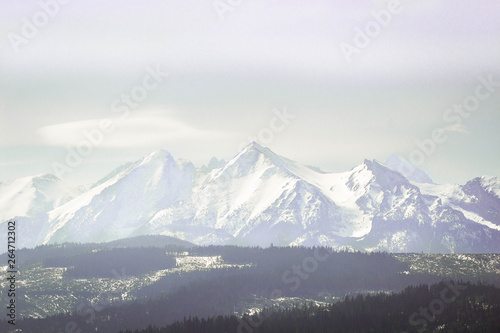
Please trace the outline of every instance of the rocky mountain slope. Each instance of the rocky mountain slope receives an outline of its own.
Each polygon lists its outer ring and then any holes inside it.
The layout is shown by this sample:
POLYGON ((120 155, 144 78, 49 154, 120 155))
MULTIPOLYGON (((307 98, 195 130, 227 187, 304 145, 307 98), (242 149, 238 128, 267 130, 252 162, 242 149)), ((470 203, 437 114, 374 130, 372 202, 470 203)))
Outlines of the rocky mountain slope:
POLYGON ((475 178, 464 185, 436 185, 420 170, 413 170, 413 176, 406 178, 396 167, 402 163, 394 158, 389 163, 393 168, 375 161, 366 160, 349 171, 341 173, 324 173, 289 160, 253 142, 228 162, 213 159, 207 167, 196 168, 188 161, 174 159, 168 152, 160 150, 140 160, 123 166, 114 171, 83 193, 70 192, 55 176, 34 177, 0 184, 1 221, 16 219, 21 227, 19 239, 23 246, 34 246, 41 243, 80 242, 100 242, 147 234, 158 234, 172 236, 198 244, 281 245, 323 245, 360 250, 385 250, 395 252, 500 252, 500 180, 496 177, 475 178))

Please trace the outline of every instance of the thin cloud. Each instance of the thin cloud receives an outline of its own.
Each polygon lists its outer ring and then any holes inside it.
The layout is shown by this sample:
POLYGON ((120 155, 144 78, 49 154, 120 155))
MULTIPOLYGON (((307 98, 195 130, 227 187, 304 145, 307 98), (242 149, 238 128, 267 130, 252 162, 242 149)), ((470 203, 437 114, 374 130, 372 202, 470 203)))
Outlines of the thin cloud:
POLYGON ((454 125, 449 125, 440 129, 444 130, 443 131, 451 133, 468 134, 470 134, 470 132, 466 125, 462 124, 452 124, 454 125))
POLYGON ((99 125, 102 119, 94 119, 70 122, 51 125, 40 128, 37 131, 41 139, 45 144, 55 146, 77 146, 83 141, 92 139, 99 144, 94 144, 102 147, 115 148, 146 147, 161 144, 176 143, 195 140, 200 142, 224 140, 230 138, 234 138, 235 134, 227 132, 201 129, 193 126, 181 120, 176 119, 156 113, 143 113, 132 115, 125 119, 115 118, 109 119, 112 123, 112 128, 108 133, 104 133, 99 129, 99 125), (102 140, 100 134, 97 133, 102 133, 102 140))

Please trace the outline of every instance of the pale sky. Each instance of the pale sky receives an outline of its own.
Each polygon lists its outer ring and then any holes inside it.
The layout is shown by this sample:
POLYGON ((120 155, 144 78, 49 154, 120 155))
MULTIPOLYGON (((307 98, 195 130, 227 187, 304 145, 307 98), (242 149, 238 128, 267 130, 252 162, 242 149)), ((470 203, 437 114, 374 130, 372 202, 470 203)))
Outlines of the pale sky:
POLYGON ((419 160, 422 168, 438 183, 462 183, 481 175, 500 176, 500 4, 499 0, 465 1, 398 1, 244 1, 210 0, 126 1, 72 1, 43 9, 38 1, 0 1, 0 182, 23 176, 54 172, 54 164, 64 164, 69 150, 85 146, 85 131, 102 131, 90 153, 61 177, 72 184, 86 184, 95 181, 123 163, 135 160, 161 147, 177 158, 188 159, 200 167, 213 156, 230 160, 252 135, 258 142, 285 157, 332 172, 347 171, 367 158, 382 161, 396 153, 414 162, 419 160), (114 127, 104 133, 98 125, 104 119, 109 119, 114 127), (453 111, 453 106, 468 103, 470 111, 453 111), (429 143, 435 129, 444 129, 437 141, 429 143), (364 46, 358 32, 366 29, 370 33, 364 46), (346 44, 358 51, 345 57, 346 44), (416 142, 428 142, 421 149, 416 142), (283 120, 275 115, 289 114, 283 120))

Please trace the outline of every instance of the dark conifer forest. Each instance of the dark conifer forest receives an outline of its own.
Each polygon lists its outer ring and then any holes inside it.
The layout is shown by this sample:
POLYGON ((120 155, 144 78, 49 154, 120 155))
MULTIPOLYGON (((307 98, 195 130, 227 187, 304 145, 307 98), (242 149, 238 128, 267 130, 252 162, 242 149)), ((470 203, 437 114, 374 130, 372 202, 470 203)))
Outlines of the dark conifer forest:
MULTIPOLYGON (((42 246, 32 250, 22 250, 21 269, 49 272, 56 269, 63 270, 62 279, 68 283, 89 283, 90 291, 82 287, 58 291, 59 297, 67 297, 67 291, 75 299, 80 301, 66 311, 38 318, 32 316, 18 319, 15 328, 27 333, 64 332, 277 332, 423 332, 423 330, 445 332, 497 332, 500 325, 500 297, 497 255, 472 255, 468 261, 457 261, 457 256, 349 252, 320 247, 256 247, 216 246, 193 247, 188 244, 171 244, 167 239, 153 238, 150 247, 139 247, 133 240, 131 244, 69 244, 54 246, 42 246), (190 258, 194 260, 219 260, 213 266, 188 269, 180 262, 190 258), (92 294, 92 284, 106 280, 111 289, 92 294), (149 283, 141 283, 142 279, 162 271, 167 273, 149 283), (462 266, 464 262, 474 262, 468 267, 462 266), (137 281, 130 285, 123 281, 137 281), (417 269, 416 264, 426 267, 417 269)), ((18 309, 29 309, 28 299, 44 297, 42 291, 30 291, 22 286, 18 291, 29 298, 19 297, 18 309)), ((0 332, 13 332, 13 326, 0 319, 0 332)), ((36 282, 53 286, 49 279, 36 282)))
POLYGON ((365 296, 347 297, 341 302, 324 306, 319 306, 312 304, 299 304, 289 309, 266 309, 254 315, 241 318, 234 316, 220 316, 209 318, 185 318, 168 326, 159 328, 152 326, 142 330, 126 330, 121 333, 179 333, 202 332, 208 333, 231 332, 270 332, 277 333, 300 332, 319 333, 412 332, 498 332, 500 328, 500 290, 490 285, 474 284, 452 281, 444 281, 437 284, 407 287, 401 292, 393 295, 381 294, 365 296), (456 299, 442 307, 438 300, 442 299, 443 291, 453 293, 450 289, 450 285, 463 289, 456 299), (427 304, 421 307, 416 304, 427 304))

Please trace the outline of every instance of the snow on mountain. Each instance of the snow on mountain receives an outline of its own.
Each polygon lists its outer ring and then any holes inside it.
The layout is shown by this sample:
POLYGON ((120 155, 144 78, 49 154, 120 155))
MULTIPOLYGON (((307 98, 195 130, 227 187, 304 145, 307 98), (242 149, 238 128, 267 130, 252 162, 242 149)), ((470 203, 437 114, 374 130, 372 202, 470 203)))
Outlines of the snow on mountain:
MULTIPOLYGON (((66 186, 60 179, 53 175, 49 174, 38 175, 11 180, 0 184, 0 224, 4 224, 9 220, 15 220, 18 233, 24 236, 18 238, 16 242, 18 247, 32 246, 41 242, 41 236, 40 231, 47 220, 47 212, 76 197, 81 193, 77 190, 66 186)), ((6 239, 2 238, 0 241, 0 245, 2 249, 6 248, 6 239)))
POLYGON ((94 241, 106 241, 144 234, 143 226, 156 212, 178 201, 189 197, 192 187, 194 167, 191 163, 179 166, 168 152, 160 150, 134 163, 129 166, 113 172, 97 185, 73 200, 49 212, 49 224, 44 243, 71 241, 89 242, 94 241))
POLYGON ((208 173, 213 170, 215 169, 222 168, 226 163, 227 162, 222 159, 223 160, 219 160, 215 157, 212 157, 209 162, 208 165, 205 166, 205 165, 200 168, 200 171, 203 173, 208 173))
POLYGON ((471 251, 485 251, 494 243, 488 235, 497 231, 492 225, 467 217, 462 210, 441 202, 448 200, 445 196, 436 196, 442 187, 428 183, 421 184, 431 193, 422 193, 417 183, 410 182, 403 175, 375 161, 366 160, 362 164, 345 173, 322 173, 279 156, 268 149, 253 143, 222 168, 213 170, 200 187, 194 190, 192 198, 185 203, 159 211, 148 224, 149 231, 187 239, 201 244, 220 243, 252 244, 266 246, 272 242, 277 245, 297 244, 308 245, 318 244, 336 246, 348 246, 359 249, 402 251, 430 251, 453 252, 466 248, 471 251), (223 239, 214 240, 213 232, 223 234, 223 239), (479 239, 490 238, 484 245, 479 239), (472 231, 469 235, 464 225, 472 231), (204 238, 207 233, 212 236, 204 238), (447 237, 441 238, 440 233, 447 237))
POLYGON ((462 188, 464 195, 462 199, 456 201, 456 204, 465 210, 480 217, 480 218, 477 222, 487 225, 492 224, 496 227, 490 226, 500 231, 500 178, 484 176, 482 177, 473 179, 465 184, 462 188))
POLYGON ((213 243, 212 237, 205 238, 203 235, 208 231, 224 234, 226 239, 234 243, 234 239, 238 237, 239 243, 250 244, 268 244, 278 238, 280 243, 289 243, 302 234, 304 229, 309 227, 328 232, 340 232, 342 226, 338 208, 319 190, 290 171, 290 162, 255 143, 248 146, 222 168, 213 170, 199 187, 193 191, 192 197, 186 202, 159 212, 148 224, 151 232, 164 234, 189 239, 197 239, 198 243, 213 243))
POLYGON ((422 191, 429 195, 439 197, 443 205, 450 207, 461 212, 468 219, 487 226, 491 229, 500 230, 500 179, 496 177, 483 176, 483 177, 473 179, 463 186, 457 185, 437 185, 419 184, 422 191))
POLYGON ((65 186, 60 179, 53 175, 49 174, 43 174, 35 176, 20 178, 0 184, 0 207, 3 207, 0 211, 0 221, 4 221, 17 216, 24 216, 33 217, 41 213, 47 212, 63 203, 68 201, 79 194, 77 190, 65 186))
POLYGON ((500 199, 500 179, 497 177, 486 176, 482 176, 481 178, 477 180, 481 185, 482 188, 488 193, 500 199))
POLYGON ((434 184, 431 178, 422 170, 414 166, 410 163, 403 157, 399 155, 391 155, 385 162, 384 164, 393 170, 398 172, 405 176, 408 180, 420 183, 425 183, 434 184))
POLYGON ((228 162, 212 159, 208 165, 198 169, 189 161, 173 158, 168 152, 160 150, 140 160, 118 168, 69 202, 58 180, 49 178, 35 182, 26 179, 0 184, 2 213, 9 215, 22 216, 18 219, 32 230, 27 238, 31 245, 69 241, 87 242, 106 241, 146 234, 160 234, 180 238, 197 244, 282 245, 322 245, 360 250, 384 250, 396 252, 500 252, 500 180, 495 177, 476 178, 463 185, 437 185, 419 173, 409 178, 394 166, 394 160, 387 165, 368 160, 346 172, 328 173, 289 160, 253 142, 228 162))

